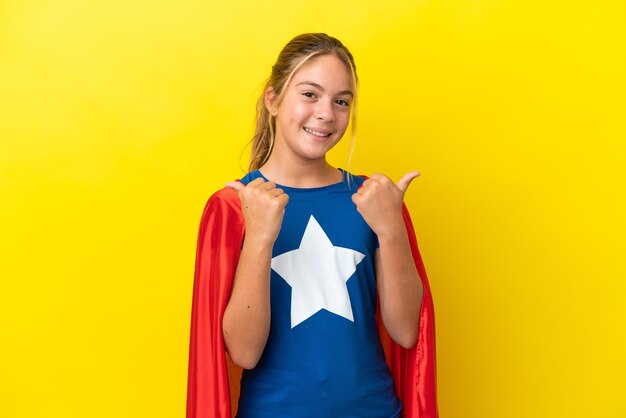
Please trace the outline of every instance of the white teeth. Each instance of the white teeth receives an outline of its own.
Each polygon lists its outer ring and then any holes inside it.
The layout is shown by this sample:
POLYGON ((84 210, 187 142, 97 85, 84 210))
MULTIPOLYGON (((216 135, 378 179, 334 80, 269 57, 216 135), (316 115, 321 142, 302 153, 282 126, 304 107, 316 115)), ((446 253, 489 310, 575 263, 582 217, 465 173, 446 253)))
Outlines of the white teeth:
POLYGON ((313 134, 313 135, 321 137, 325 137, 330 136, 330 133, 328 133, 328 134, 312 130, 305 127, 304 130, 309 133, 313 134))

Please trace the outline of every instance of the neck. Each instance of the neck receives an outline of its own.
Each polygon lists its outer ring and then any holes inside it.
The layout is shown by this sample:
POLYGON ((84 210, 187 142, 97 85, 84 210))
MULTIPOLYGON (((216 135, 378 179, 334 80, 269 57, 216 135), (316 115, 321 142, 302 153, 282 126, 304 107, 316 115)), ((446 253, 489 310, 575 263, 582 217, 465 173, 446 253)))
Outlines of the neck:
POLYGON ((300 160, 296 161, 292 159, 280 157, 273 152, 268 160, 260 169, 264 177, 279 184, 290 187, 302 188, 319 187, 339 183, 342 179, 342 173, 337 169, 329 164, 324 158, 319 160, 300 160))

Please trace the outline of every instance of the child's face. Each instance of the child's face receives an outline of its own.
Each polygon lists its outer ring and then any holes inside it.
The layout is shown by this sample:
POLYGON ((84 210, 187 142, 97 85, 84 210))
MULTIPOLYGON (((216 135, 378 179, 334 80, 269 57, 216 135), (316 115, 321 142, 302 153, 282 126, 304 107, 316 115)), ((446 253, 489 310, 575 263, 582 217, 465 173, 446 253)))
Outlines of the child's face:
POLYGON ((348 125, 353 96, 352 80, 349 70, 343 62, 334 55, 325 55, 312 58, 295 73, 286 89, 283 99, 279 105, 276 117, 276 137, 273 152, 294 154, 300 158, 309 159, 323 159, 327 151, 339 142, 348 125))

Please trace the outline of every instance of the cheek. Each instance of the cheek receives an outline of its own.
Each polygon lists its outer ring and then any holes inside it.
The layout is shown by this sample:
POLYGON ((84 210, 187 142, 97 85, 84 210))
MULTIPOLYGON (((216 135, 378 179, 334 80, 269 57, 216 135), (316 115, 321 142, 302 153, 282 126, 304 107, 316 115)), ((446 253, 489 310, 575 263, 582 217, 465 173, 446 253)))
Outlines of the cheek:
POLYGON ((352 110, 346 110, 343 114, 342 112, 342 117, 345 121, 346 126, 349 122, 351 118, 352 112, 352 110))
POLYGON ((303 107, 293 106, 287 114, 285 114, 281 123, 282 129, 287 130, 291 129, 294 130, 299 130, 305 123, 307 119, 306 116, 306 112, 301 108, 303 107))
POLYGON ((292 119, 294 123, 304 123, 308 115, 309 114, 307 109, 306 106, 294 106, 291 113, 292 119))
POLYGON ((339 116, 338 122, 337 126, 345 133, 346 130, 349 124, 350 117, 349 116, 349 112, 348 114, 339 116))

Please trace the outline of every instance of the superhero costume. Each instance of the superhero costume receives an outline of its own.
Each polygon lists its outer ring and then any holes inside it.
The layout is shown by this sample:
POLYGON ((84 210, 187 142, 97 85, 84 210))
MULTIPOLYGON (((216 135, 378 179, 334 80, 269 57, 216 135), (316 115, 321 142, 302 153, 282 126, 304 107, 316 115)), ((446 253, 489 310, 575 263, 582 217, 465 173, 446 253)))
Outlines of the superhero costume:
MULTIPOLYGON (((215 193, 208 201, 201 219, 197 250, 191 325, 187 414, 187 418, 226 418, 234 415, 238 397, 241 369, 232 363, 226 354, 222 334, 222 317, 229 298, 245 231, 245 226, 237 193, 231 189, 225 188, 215 193)), ((385 330, 378 310, 376 317, 380 336, 389 368, 394 379, 396 393, 403 404, 403 416, 409 418, 437 418, 435 352, 434 313, 431 293, 425 271, 417 245, 408 209, 403 203, 402 213, 415 263, 424 288, 418 342, 412 349, 405 349, 394 343, 385 330)))

